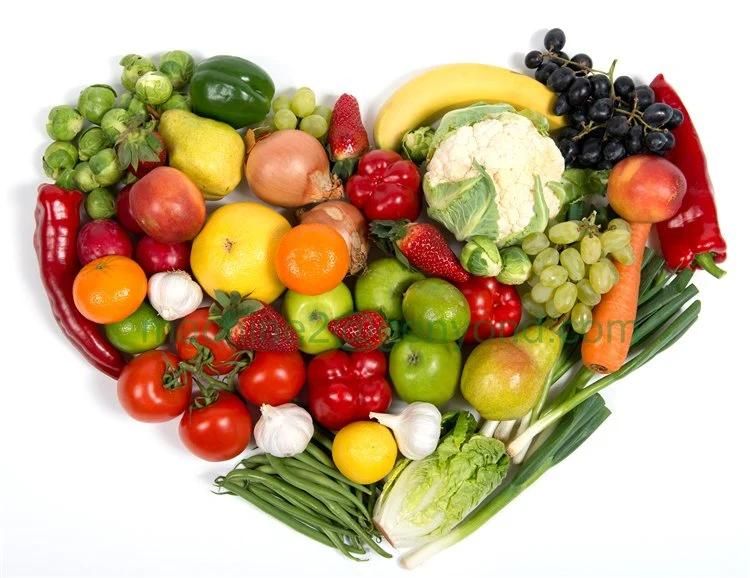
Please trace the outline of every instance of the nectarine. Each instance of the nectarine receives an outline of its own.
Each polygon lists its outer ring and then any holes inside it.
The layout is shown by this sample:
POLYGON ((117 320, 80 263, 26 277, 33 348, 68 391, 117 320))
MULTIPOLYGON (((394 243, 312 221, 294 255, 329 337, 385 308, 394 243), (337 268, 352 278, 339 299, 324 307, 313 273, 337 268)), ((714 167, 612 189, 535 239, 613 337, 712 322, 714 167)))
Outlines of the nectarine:
POLYGON ((675 215, 680 206, 686 191, 686 180, 681 170, 671 162, 661 157, 649 155, 637 155, 626 158, 615 165, 610 174, 607 192, 610 205, 622 218, 635 223, 655 223, 667 220, 675 215))
POLYGON ((203 195, 194 183, 182 172, 175 168, 163 166, 152 170, 132 186, 129 196, 131 214, 146 234, 163 243, 173 243, 191 240, 199 233, 206 219, 206 208, 203 195))

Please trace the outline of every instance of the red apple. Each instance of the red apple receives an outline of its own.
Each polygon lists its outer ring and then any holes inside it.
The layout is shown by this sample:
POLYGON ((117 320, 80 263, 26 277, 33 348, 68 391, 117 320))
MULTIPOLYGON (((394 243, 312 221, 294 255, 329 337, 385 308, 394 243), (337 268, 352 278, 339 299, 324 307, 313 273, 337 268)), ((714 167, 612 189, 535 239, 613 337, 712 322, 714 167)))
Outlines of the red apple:
POLYGON ((206 208, 202 193, 192 181, 183 173, 175 168, 163 166, 155 168, 134 184, 130 191, 130 213, 146 234, 163 243, 171 243, 192 240, 201 229, 206 219, 206 208))
POLYGON ((627 158, 616 164, 609 176, 607 194, 610 205, 622 218, 635 223, 655 223, 667 220, 674 216, 679 209, 686 191, 686 179, 681 170, 671 162, 661 157, 650 155, 636 155, 627 158))
POLYGON ((86 223, 79 231, 77 239, 77 248, 79 259, 82 265, 104 256, 116 255, 131 257, 133 251, 132 244, 127 232, 115 221, 108 219, 101 219, 86 223))
POLYGON ((135 259, 141 266, 148 276, 158 272, 167 271, 178 269, 185 270, 189 269, 189 264, 191 244, 187 242, 173 243, 162 243, 148 236, 144 236, 137 242, 135 252, 135 259))
POLYGON ((122 226, 128 231, 135 234, 142 234, 143 232, 140 226, 133 217, 130 211, 130 201, 129 192, 133 185, 127 185, 118 194, 116 200, 116 207, 117 219, 122 226))

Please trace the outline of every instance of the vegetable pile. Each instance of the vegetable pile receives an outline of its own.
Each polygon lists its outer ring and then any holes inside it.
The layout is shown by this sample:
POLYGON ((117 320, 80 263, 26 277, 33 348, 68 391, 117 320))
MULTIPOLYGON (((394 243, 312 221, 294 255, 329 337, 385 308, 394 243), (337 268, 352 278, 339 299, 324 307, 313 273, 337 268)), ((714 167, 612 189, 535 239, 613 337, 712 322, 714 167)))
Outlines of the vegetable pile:
POLYGON ((49 113, 42 171, 55 182, 39 185, 34 242, 42 280, 58 325, 87 361, 117 381, 116 394, 124 412, 140 422, 180 421, 176 431, 187 451, 207 461, 241 460, 215 483, 215 492, 239 497, 298 532, 357 561, 397 549, 408 569, 473 533, 588 438, 610 415, 601 392, 676 343, 698 319, 701 306, 693 276, 702 269, 719 278, 726 254, 703 149, 684 103, 662 74, 649 85, 595 69, 588 54, 566 55, 564 32, 553 28, 525 60, 533 78, 491 65, 465 64, 439 66, 408 81, 381 107, 370 139, 354 95, 320 103, 310 87, 279 91, 265 69, 241 57, 221 55, 199 61, 180 49, 154 59, 134 54, 121 58, 120 88, 98 83, 82 89, 77 103, 54 106, 49 113), (647 246, 652 225, 660 240, 660 250, 647 246), (245 179, 251 190, 227 198, 245 179))

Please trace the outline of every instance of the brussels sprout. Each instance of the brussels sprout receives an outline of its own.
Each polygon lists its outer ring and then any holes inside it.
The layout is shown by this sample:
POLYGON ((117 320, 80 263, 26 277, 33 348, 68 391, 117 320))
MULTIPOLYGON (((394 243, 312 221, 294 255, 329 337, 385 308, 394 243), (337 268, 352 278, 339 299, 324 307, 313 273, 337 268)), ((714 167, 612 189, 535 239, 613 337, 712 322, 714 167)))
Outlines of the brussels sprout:
POLYGON ((129 104, 127 109, 131 116, 133 117, 148 118, 149 114, 146 104, 142 100, 137 97, 133 97, 129 104))
POLYGON ((408 159, 417 164, 420 164, 426 160, 435 132, 430 126, 424 126, 405 133, 401 143, 403 152, 408 159))
POLYGON ((499 250, 495 243, 487 237, 479 236, 470 239, 464 247, 460 256, 460 261, 465 270, 473 275, 482 276, 490 276, 494 277, 498 275, 502 269, 503 265, 499 250))
POLYGON ((127 110, 120 108, 112 108, 101 118, 101 128, 105 133, 111 142, 115 142, 120 135, 127 130, 132 119, 131 115, 127 110))
POLYGON ((112 87, 108 85, 99 84, 86 87, 80 94, 77 107, 80 112, 86 119, 95 124, 99 124, 104 114, 114 106, 117 94, 112 87))
POLYGON ((164 53, 160 59, 159 70, 167 76, 175 89, 180 89, 188 84, 193 74, 194 66, 194 59, 189 53, 179 50, 164 53))
POLYGON ((110 146, 111 142, 109 138, 103 129, 99 127, 90 127, 81 134, 78 140, 78 153, 80 160, 87 161, 94 155, 101 150, 110 146))
POLYGON ((75 173, 75 169, 64 169, 60 174, 56 180, 55 183, 57 186, 67 190, 72 190, 76 189, 76 185, 74 177, 75 173))
POLYGON ((85 202, 85 209, 90 218, 95 219, 104 219, 112 217, 116 214, 116 199, 115 194, 108 189, 99 187, 88 193, 85 202))
POLYGON ((78 160, 78 152, 75 146, 71 142, 55 141, 48 146, 45 151, 43 157, 43 166, 45 174, 52 179, 57 179, 63 171, 74 168, 78 160))
POLYGON ((127 109, 134 98, 134 93, 127 91, 122 93, 117 97, 115 105, 116 108, 122 108, 127 109))
POLYGON ((157 105, 166 102, 172 94, 173 87, 168 77, 164 74, 160 72, 148 72, 137 80, 135 93, 145 104, 157 105))
POLYGON ((140 56, 135 54, 129 54, 122 58, 119 64, 123 66, 123 71, 121 77, 121 81, 126 90, 130 91, 134 91, 137 80, 143 75, 149 72, 157 70, 155 66, 149 58, 140 56))
POLYGON ((511 246, 500 251, 500 255, 503 263, 503 268, 497 278, 500 282, 511 285, 519 285, 525 282, 529 278, 532 266, 532 264, 529 258, 519 246, 511 246))
POLYGON ((159 107, 160 111, 164 111, 172 109, 176 109, 190 111, 191 107, 190 100, 188 96, 178 93, 173 93, 168 100, 159 107))
POLYGON ((122 172, 116 151, 112 148, 107 148, 95 154, 89 161, 91 171, 98 186, 106 187, 116 184, 122 176, 122 172))
POLYGON ((88 161, 78 163, 75 168, 72 177, 76 188, 83 192, 88 192, 98 187, 99 186, 90 166, 88 161))
POLYGON ((49 112, 46 127, 47 134, 54 140, 61 141, 72 141, 82 129, 84 122, 84 118, 74 107, 67 105, 61 105, 52 108, 49 112))

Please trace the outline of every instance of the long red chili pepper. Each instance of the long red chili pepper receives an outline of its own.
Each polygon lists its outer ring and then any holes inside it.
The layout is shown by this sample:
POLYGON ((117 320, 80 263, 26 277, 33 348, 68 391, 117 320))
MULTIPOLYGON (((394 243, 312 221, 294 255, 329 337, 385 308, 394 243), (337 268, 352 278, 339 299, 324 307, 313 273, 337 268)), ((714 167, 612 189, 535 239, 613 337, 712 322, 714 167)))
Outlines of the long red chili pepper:
POLYGON ((39 263, 41 277, 56 320, 68 338, 90 363, 111 377, 117 378, 125 365, 122 355, 107 341, 98 325, 88 320, 79 313, 74 304, 72 294, 73 281, 79 269, 76 248, 76 238, 80 222, 80 206, 83 199, 82 193, 65 189, 49 184, 40 185, 35 213, 36 227, 34 235, 34 245, 39 263))
POLYGON ((668 266, 673 269, 684 269, 690 267, 699 267, 719 278, 726 272, 716 265, 726 259, 726 243, 722 236, 719 226, 712 185, 708 174, 705 156, 697 133, 683 102, 660 73, 651 83, 657 101, 664 102, 684 115, 683 123, 673 131, 676 142, 675 147, 665 156, 683 171, 687 182, 687 190, 680 209, 672 219, 658 224, 657 229, 663 254, 668 266))

